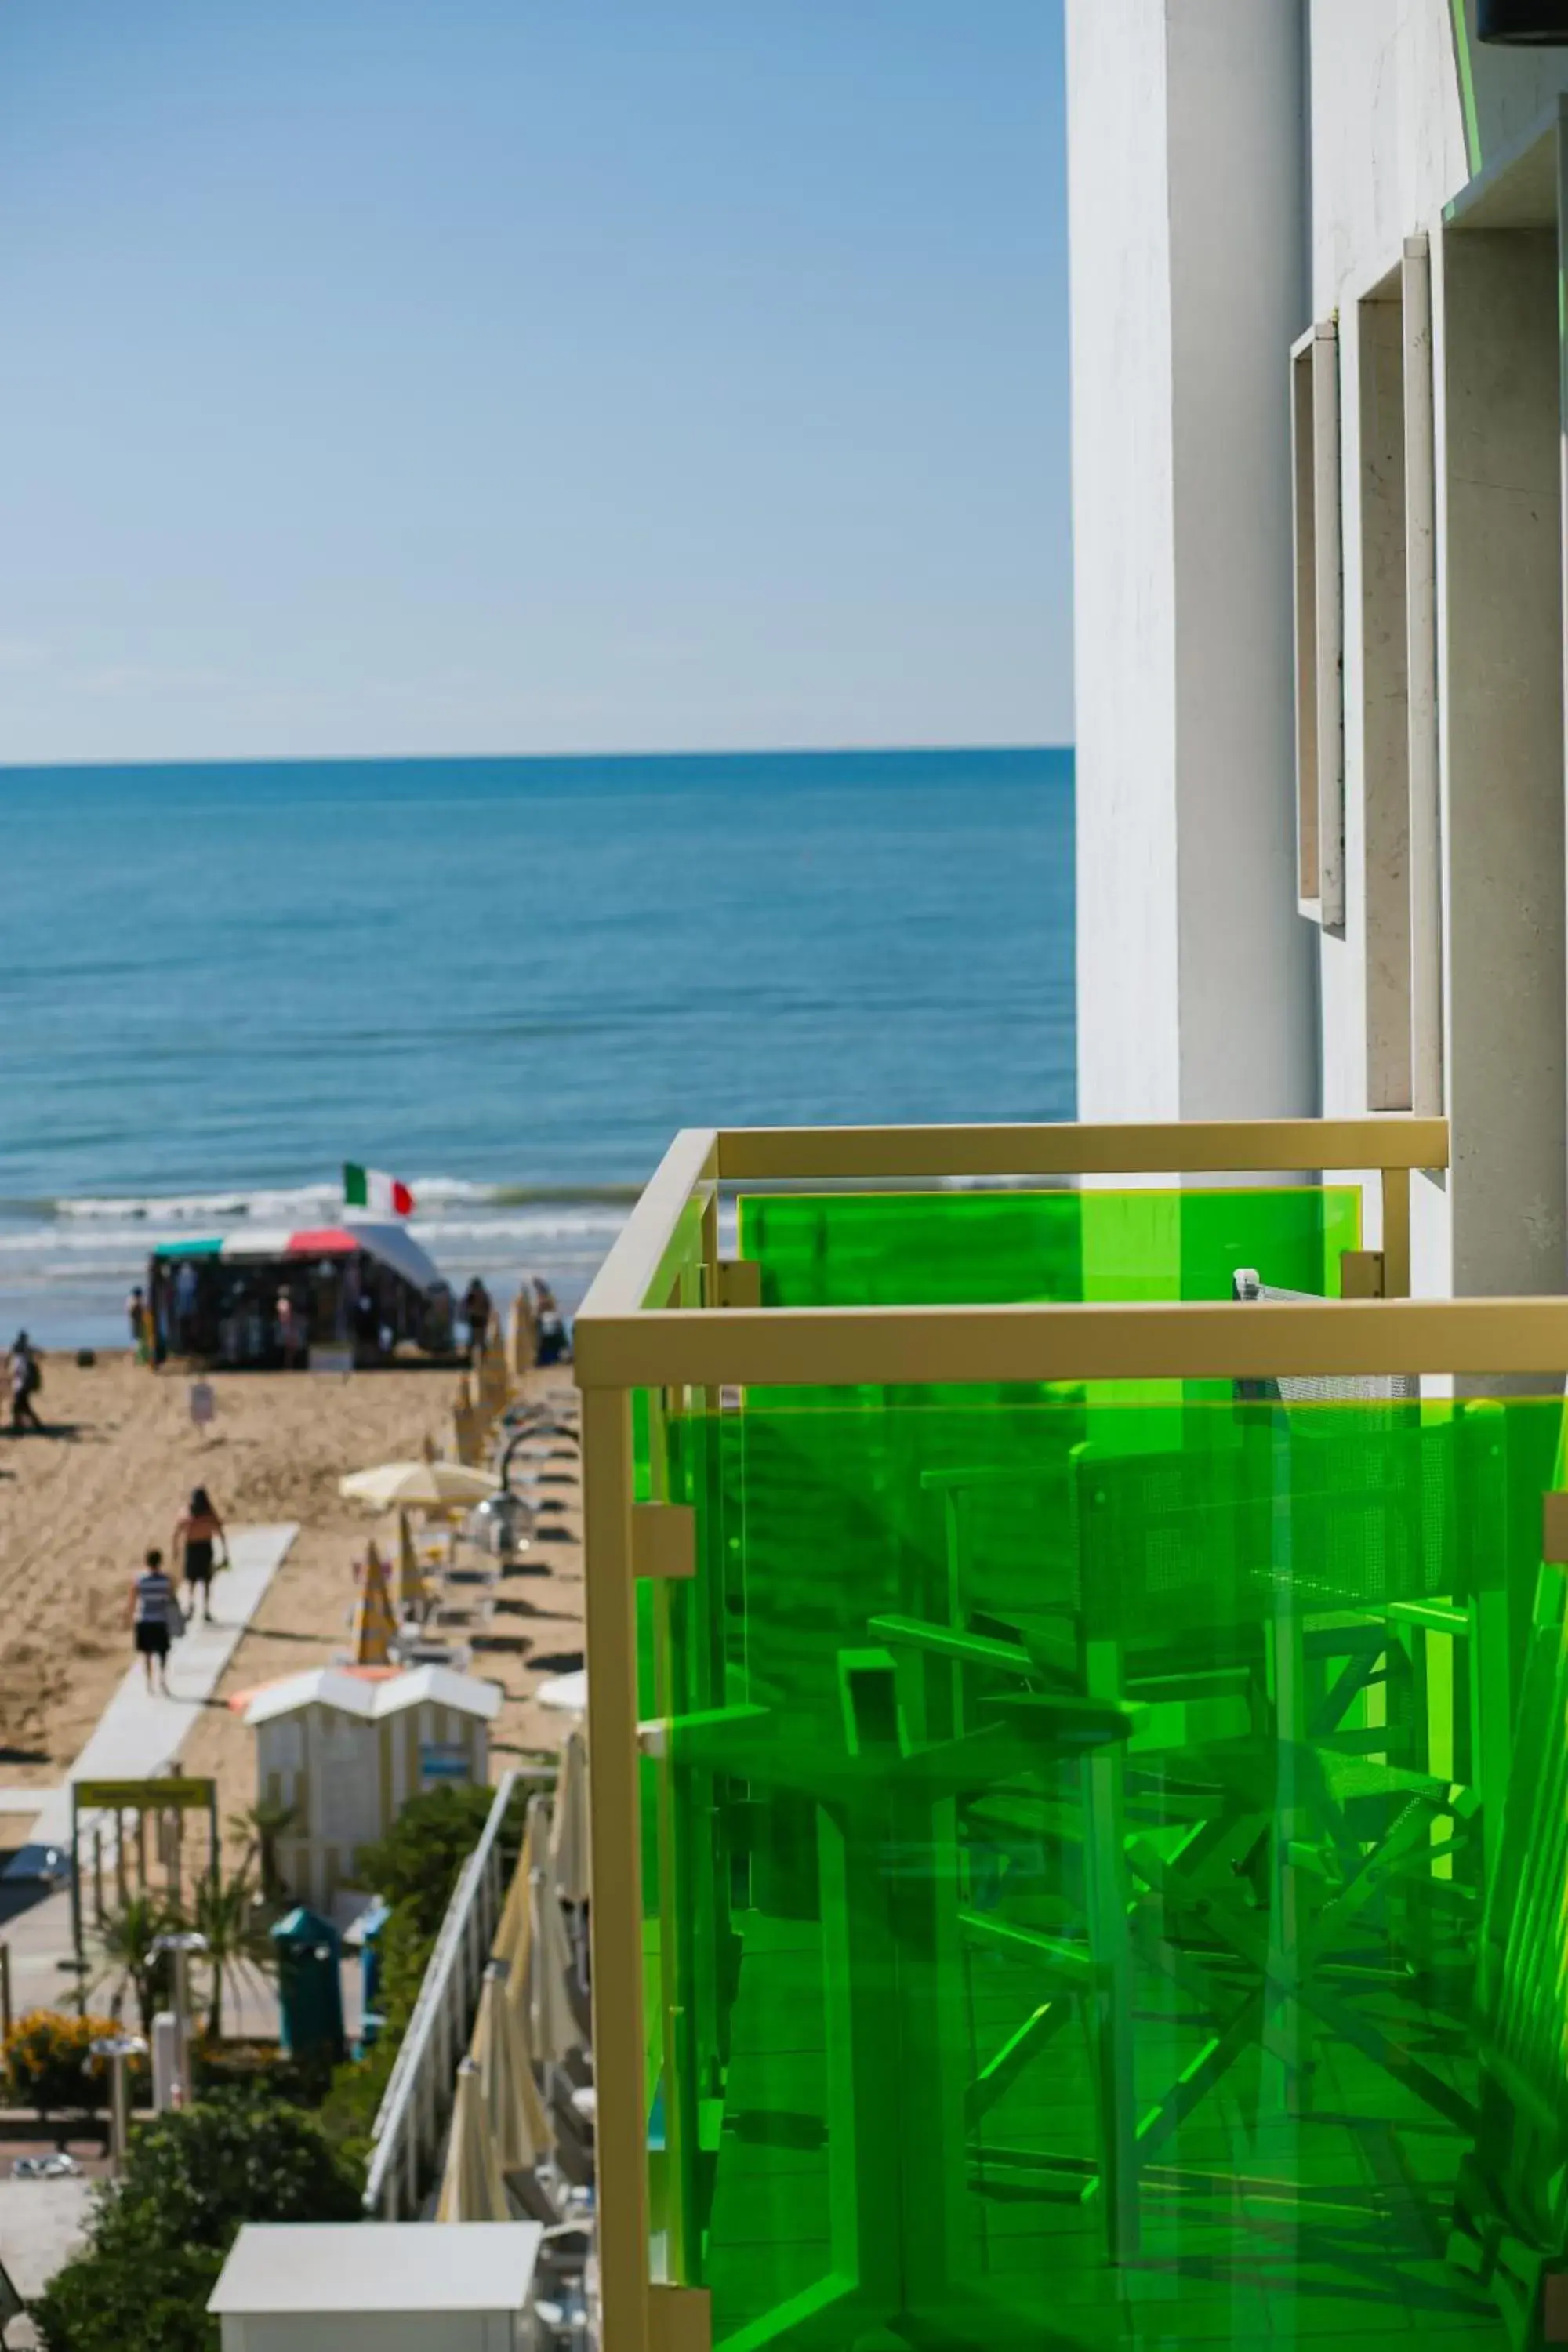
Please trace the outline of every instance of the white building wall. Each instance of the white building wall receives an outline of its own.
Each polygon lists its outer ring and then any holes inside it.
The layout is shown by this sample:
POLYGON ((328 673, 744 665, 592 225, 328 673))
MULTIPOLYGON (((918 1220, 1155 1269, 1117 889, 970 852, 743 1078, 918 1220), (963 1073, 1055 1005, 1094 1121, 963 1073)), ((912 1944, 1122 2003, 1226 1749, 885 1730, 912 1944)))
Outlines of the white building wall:
POLYGON ((1311 1110, 1317 1096, 1310 945, 1294 913, 1289 429, 1280 353, 1298 331, 1305 299, 1304 44, 1297 0, 1068 0, 1077 593, 1079 1108, 1082 1118, 1278 1115, 1311 1110))
MULTIPOLYGON (((1447 473, 1451 462, 1445 328, 1444 205, 1533 126, 1568 81, 1568 50, 1480 48, 1470 0, 1461 36, 1445 0, 1068 0, 1078 635, 1080 1116, 1369 1110, 1366 764, 1363 508, 1362 303, 1397 272, 1407 236, 1431 239, 1436 380, 1438 690, 1442 761, 1447 1085, 1457 1164, 1448 1184, 1419 1179, 1412 1206, 1415 1289, 1553 1288, 1563 1281, 1562 1099, 1526 1107, 1563 1087, 1562 1039, 1542 1033, 1560 950, 1562 867, 1542 781, 1553 717, 1532 687, 1531 777, 1499 836, 1513 857, 1521 812, 1533 842, 1492 900, 1517 908, 1531 872, 1550 876, 1538 912, 1485 915, 1486 829, 1454 845, 1448 793, 1458 778, 1459 830, 1479 824, 1475 771, 1487 695, 1512 709, 1523 668, 1449 658, 1449 617, 1475 583, 1452 580, 1447 473), (1339 334, 1344 634, 1346 903, 1342 933, 1324 933, 1294 912, 1287 352, 1314 321, 1334 321, 1339 334), (1474 995, 1476 920, 1498 922, 1495 964, 1518 975, 1523 1052, 1500 985, 1494 1019, 1474 995), (1465 1003, 1454 1005, 1456 901, 1465 1003)), ((1513 789, 1508 724, 1498 734, 1498 790, 1513 789)), ((1531 497, 1543 496, 1533 410, 1527 465, 1531 497)), ((1531 632, 1529 676, 1544 688, 1545 635, 1531 632)), ((1510 479, 1506 449, 1488 453, 1499 490, 1510 479)))
MULTIPOLYGON (((1363 457, 1359 402, 1363 301, 1396 267, 1405 237, 1424 233, 1431 238, 1436 352, 1437 548, 1448 1079, 1456 1174, 1447 1185, 1418 1178, 1413 1202, 1413 1286, 1418 1293, 1552 1287, 1562 1278, 1560 1211, 1530 1186, 1500 1218, 1493 1208, 1507 1174, 1490 1158, 1507 1126, 1519 1132, 1518 1086, 1535 1083, 1533 1066, 1517 1084, 1507 1080, 1511 1040, 1500 1031, 1487 1048, 1463 971, 1460 1004, 1453 1003, 1453 907, 1474 902, 1474 841, 1460 839, 1458 876, 1449 789, 1453 718, 1447 624, 1456 541, 1449 531, 1446 478, 1449 450, 1444 338, 1444 207, 1472 178, 1472 163, 1494 158, 1528 131, 1568 79, 1568 58, 1562 50, 1483 48, 1474 40, 1474 0, 1468 0, 1467 55, 1475 113, 1468 125, 1462 61, 1447 0, 1310 0, 1311 311, 1316 320, 1338 319, 1342 363, 1342 494, 1344 541, 1347 917, 1343 937, 1319 934, 1323 1109, 1350 1114, 1367 1110, 1367 942, 1363 866, 1366 785, 1362 616, 1363 549, 1357 523, 1363 457), (1485 1082, 1489 1049, 1509 1105, 1485 1082), (1457 1033, 1463 1062, 1456 1095, 1452 1048, 1457 1033)), ((1508 959, 1513 947, 1500 931, 1496 956, 1508 959)))
POLYGON ((1163 0, 1068 0, 1067 19, 1069 111, 1077 736, 1077 878, 1079 1117, 1177 1117, 1180 1108, 1176 846, 1175 642, 1170 238, 1167 192, 1165 16, 1163 0))

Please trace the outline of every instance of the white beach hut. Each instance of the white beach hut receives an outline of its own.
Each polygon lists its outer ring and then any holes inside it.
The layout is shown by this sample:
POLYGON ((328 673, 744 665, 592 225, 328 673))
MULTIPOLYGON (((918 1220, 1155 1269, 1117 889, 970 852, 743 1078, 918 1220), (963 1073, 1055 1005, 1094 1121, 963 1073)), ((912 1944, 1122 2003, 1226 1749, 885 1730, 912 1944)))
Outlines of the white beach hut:
POLYGON ((537 2224, 522 2222, 456 2223, 440 2230, 417 2223, 247 2225, 241 2230, 206 2308, 220 2320, 223 2352, 530 2352, 537 2340, 530 2302, 543 2233, 537 2224))
POLYGON ((245 1722, 257 1732, 258 1799, 292 1808, 293 1818, 277 1846, 279 1870, 294 1896, 330 1916, 338 1892, 355 1888, 358 1850, 384 1836, 409 1799, 441 1783, 486 1785, 489 1776, 488 1727, 501 1702, 497 1685, 437 1665, 390 1672, 331 1666, 308 1670, 257 1691, 245 1708, 245 1722))

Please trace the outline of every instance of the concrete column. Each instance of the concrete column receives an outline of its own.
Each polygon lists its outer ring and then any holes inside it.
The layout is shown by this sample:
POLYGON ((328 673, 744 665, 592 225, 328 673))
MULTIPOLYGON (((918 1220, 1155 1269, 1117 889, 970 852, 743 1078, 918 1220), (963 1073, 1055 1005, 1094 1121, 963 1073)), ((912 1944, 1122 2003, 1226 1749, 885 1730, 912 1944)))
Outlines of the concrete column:
POLYGON ((1298 0, 1067 0, 1072 270, 1077 659, 1079 1116, 1087 1118, 1289 1114, 1317 1108, 1314 972, 1309 929, 1295 913, 1292 574, 1287 353, 1310 320, 1306 285, 1305 45, 1298 0))
POLYGON ((1365 968, 1366 1104, 1373 1110, 1411 1109, 1410 739, 1406 602, 1406 471, 1405 444, 1405 330, 1401 282, 1395 278, 1392 289, 1359 306, 1359 325, 1363 865, 1365 968))
POLYGON ((1458 1296, 1560 1292, 1567 1279, 1568 1148, 1565 1144, 1564 786, 1558 250, 1549 229, 1463 230, 1445 234, 1442 351, 1446 512, 1445 697, 1448 1100, 1452 1129, 1453 1287, 1458 1296))

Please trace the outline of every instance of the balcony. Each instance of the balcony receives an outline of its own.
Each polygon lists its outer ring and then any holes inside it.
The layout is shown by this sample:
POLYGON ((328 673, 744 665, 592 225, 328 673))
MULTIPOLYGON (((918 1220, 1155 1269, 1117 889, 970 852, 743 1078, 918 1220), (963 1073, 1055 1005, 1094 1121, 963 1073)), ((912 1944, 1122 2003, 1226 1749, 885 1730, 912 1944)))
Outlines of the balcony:
POLYGON ((1431 2329, 1457 2347, 1539 2342, 1567 2250, 1568 1685, 1561 1448, 1568 1303, 1408 1300, 1411 1170, 1447 1165, 1444 1123, 1397 1118, 1212 1127, 683 1135, 648 1189, 577 1322, 584 1414, 601 2267, 611 2352, 1217 2347, 1311 2341, 1353 2352, 1431 2329))

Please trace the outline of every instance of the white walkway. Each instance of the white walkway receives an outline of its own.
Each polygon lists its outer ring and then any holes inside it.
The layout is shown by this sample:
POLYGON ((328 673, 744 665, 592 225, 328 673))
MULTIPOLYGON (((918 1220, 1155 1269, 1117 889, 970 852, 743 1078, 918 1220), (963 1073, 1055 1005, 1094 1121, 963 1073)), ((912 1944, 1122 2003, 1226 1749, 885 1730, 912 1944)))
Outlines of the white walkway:
POLYGON ((141 1780, 163 1772, 175 1759, 198 1709, 210 1698, 240 1639, 299 1531, 296 1524, 237 1528, 230 1530, 231 1568, 214 1578, 215 1622, 193 1623, 171 1651, 168 1696, 148 1692, 141 1662, 135 1662, 125 1675, 61 1787, 47 1792, 30 1836, 35 1844, 69 1844, 72 1782, 89 1780, 141 1780))
MULTIPOLYGON (((15 2288, 26 2301, 36 2297, 79 2244, 89 2210, 92 2182, 80 2178, 36 2180, 0 2179, 0 2257, 15 2288)), ((23 2342, 21 2321, 10 2341, 23 2342)), ((39 2141, 36 2153, 47 2154, 49 2142, 39 2141)))

